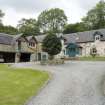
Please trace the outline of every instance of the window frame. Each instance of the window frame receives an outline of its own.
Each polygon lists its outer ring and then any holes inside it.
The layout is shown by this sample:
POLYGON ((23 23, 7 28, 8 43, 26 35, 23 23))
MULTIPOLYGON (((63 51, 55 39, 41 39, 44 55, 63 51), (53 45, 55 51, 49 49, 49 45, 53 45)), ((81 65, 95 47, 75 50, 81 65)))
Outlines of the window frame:
POLYGON ((100 35, 96 35, 95 37, 95 41, 100 41, 100 35))

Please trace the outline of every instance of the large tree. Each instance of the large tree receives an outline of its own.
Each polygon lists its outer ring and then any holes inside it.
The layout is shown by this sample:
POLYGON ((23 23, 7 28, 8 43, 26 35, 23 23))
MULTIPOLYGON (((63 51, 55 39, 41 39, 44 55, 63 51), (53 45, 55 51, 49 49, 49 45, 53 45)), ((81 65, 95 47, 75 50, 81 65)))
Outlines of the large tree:
POLYGON ((18 34, 18 30, 14 27, 12 26, 8 26, 0 25, 0 32, 3 33, 14 35, 18 34))
POLYGON ((0 10, 0 25, 2 25, 2 23, 1 19, 4 15, 5 14, 1 11, 3 10, 0 10))
POLYGON ((19 31, 20 32, 27 36, 32 35, 36 35, 40 34, 39 26, 38 25, 36 20, 31 18, 32 19, 26 19, 22 18, 24 19, 20 20, 18 25, 17 26, 17 27, 19 31))
POLYGON ((99 0, 99 4, 98 2, 95 7, 89 11, 88 10, 87 16, 82 19, 87 29, 92 30, 90 29, 94 29, 105 28, 105 2, 102 0, 100 2, 99 0))
POLYGON ((50 33, 47 34, 47 35, 43 41, 42 47, 43 51, 48 53, 49 54, 52 59, 54 57, 52 56, 59 54, 61 51, 62 46, 60 38, 58 38, 55 34, 50 32, 50 33))
POLYGON ((85 28, 83 23, 81 22, 82 23, 78 23, 70 24, 66 25, 63 32, 65 34, 74 33, 78 32, 87 31, 87 29, 85 28))
POLYGON ((38 23, 40 27, 40 28, 43 32, 47 32, 51 31, 57 33, 58 33, 62 32, 67 21, 67 18, 63 10, 58 8, 56 8, 54 9, 46 10, 41 13, 38 18, 38 23))

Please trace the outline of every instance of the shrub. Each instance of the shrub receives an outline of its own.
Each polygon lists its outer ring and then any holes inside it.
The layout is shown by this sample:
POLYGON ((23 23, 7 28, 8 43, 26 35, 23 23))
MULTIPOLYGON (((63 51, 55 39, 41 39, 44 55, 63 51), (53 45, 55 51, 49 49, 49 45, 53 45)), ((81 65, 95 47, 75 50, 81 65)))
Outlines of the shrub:
POLYGON ((47 34, 47 35, 43 41, 42 47, 43 51, 48 53, 51 60, 52 58, 53 60, 54 55, 56 55, 60 53, 61 51, 62 45, 60 40, 61 39, 57 37, 56 34, 50 32, 50 33, 47 34))

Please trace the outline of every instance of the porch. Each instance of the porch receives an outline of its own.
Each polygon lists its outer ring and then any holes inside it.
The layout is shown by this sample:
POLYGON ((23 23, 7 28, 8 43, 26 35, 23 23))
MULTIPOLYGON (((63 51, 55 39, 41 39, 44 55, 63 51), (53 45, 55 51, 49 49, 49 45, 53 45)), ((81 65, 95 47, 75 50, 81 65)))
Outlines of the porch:
POLYGON ((66 48, 66 55, 69 57, 76 57, 78 55, 82 55, 82 47, 75 43, 69 43, 66 48))

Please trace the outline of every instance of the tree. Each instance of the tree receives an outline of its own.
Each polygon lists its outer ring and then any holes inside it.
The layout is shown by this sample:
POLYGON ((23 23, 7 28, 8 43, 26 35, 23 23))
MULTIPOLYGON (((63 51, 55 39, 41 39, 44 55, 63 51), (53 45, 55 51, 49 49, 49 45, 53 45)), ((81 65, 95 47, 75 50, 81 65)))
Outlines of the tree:
POLYGON ((63 33, 66 34, 79 32, 86 31, 88 30, 85 28, 83 23, 81 22, 82 23, 69 24, 65 26, 63 33))
POLYGON ((105 2, 102 0, 98 3, 97 3, 95 7, 89 11, 88 10, 87 16, 82 19, 82 20, 84 23, 87 29, 92 30, 90 29, 94 29, 105 28, 105 2))
POLYGON ((0 32, 3 33, 14 35, 18 34, 18 30, 12 26, 6 26, 0 25, 0 32))
POLYGON ((49 33, 45 38, 43 41, 42 47, 43 51, 48 53, 50 56, 52 60, 53 58, 53 56, 58 54, 62 51, 61 50, 62 47, 60 38, 58 38, 55 34, 51 33, 49 33))
POLYGON ((24 19, 20 20, 18 25, 17 26, 18 29, 20 33, 22 33, 27 36, 32 35, 36 35, 40 34, 39 26, 38 25, 36 20, 31 18, 32 19, 26 19, 22 18, 24 19))
POLYGON ((1 11, 3 10, 0 10, 0 25, 2 25, 2 23, 1 19, 4 15, 5 14, 1 11))
POLYGON ((40 28, 43 32, 47 32, 51 31, 55 33, 59 33, 62 32, 67 21, 67 18, 63 10, 59 9, 60 8, 56 8, 54 9, 46 10, 41 13, 38 18, 38 23, 40 27, 40 28))

